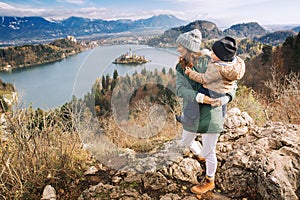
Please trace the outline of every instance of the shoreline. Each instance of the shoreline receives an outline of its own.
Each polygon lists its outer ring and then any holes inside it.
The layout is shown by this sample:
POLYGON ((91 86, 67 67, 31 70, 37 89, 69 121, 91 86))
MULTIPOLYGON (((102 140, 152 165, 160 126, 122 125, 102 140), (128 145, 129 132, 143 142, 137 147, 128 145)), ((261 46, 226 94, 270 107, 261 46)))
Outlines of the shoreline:
POLYGON ((17 70, 26 68, 42 66, 43 65, 50 64, 61 61, 68 58, 69 57, 76 55, 89 50, 93 48, 86 48, 83 50, 78 52, 72 53, 66 55, 62 58, 58 59, 45 62, 41 63, 37 63, 29 65, 20 66, 10 67, 6 67, 0 68, 0 72, 7 72, 7 73, 17 70))

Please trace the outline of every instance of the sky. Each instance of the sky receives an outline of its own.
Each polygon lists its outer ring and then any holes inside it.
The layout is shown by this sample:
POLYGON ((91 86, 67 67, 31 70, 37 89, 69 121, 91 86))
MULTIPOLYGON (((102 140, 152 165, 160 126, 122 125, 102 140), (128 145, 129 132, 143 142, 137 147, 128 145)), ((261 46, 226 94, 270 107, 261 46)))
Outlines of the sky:
POLYGON ((197 20, 208 20, 220 27, 229 27, 234 24, 252 22, 256 22, 261 25, 288 24, 300 25, 300 11, 299 13, 300 4, 300 0, 94 0, 6 0, 0 0, 0 16, 40 16, 49 19, 63 19, 74 16, 96 19, 112 20, 119 19, 130 19, 134 20, 149 17, 160 14, 170 14, 189 22, 197 20))

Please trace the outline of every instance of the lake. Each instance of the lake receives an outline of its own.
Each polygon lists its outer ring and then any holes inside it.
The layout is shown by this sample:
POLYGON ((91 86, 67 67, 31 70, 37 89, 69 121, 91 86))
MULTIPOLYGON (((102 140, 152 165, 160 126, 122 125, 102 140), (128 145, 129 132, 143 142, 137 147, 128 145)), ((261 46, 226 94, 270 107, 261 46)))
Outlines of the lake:
POLYGON ((0 78, 5 82, 13 83, 17 90, 22 108, 30 105, 34 108, 48 109, 60 106, 71 100, 72 96, 74 95, 78 98, 82 98, 87 92, 91 91, 92 86, 97 78, 101 77, 108 74, 111 76, 116 68, 120 76, 129 75, 136 71, 139 72, 144 68, 148 70, 153 70, 156 68, 161 71, 164 66, 167 70, 170 68, 174 68, 178 60, 178 54, 175 48, 155 48, 143 45, 116 45, 112 46, 101 46, 81 53, 57 62, 43 65, 24 68, 15 69, 10 72, 0 72, 0 78), (148 59, 152 61, 150 62, 136 66, 128 66, 112 64, 115 59, 121 55, 129 51, 130 48, 134 54, 143 55, 148 59))

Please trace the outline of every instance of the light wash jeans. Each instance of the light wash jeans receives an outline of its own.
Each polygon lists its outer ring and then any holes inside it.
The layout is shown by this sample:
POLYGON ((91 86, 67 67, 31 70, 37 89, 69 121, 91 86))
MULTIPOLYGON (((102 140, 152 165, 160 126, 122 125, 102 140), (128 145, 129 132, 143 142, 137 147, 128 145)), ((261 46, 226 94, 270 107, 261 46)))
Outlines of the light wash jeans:
POLYGON ((205 158, 206 160, 206 175, 210 177, 214 177, 217 167, 216 146, 218 139, 218 138, 220 134, 218 133, 201 134, 202 140, 202 149, 198 142, 195 141, 195 139, 199 133, 196 133, 183 130, 182 137, 180 141, 180 144, 191 150, 194 154, 194 155, 198 155, 205 158))

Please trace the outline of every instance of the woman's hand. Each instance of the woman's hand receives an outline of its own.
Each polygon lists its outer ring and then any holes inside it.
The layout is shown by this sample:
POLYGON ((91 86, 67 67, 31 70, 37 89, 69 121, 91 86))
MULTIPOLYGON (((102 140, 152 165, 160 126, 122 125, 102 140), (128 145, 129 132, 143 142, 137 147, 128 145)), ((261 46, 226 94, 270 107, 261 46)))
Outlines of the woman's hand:
MULTIPOLYGON (((198 93, 196 96, 196 102, 203 104, 208 104, 212 106, 217 107, 223 105, 222 101, 222 97, 220 98, 212 98, 203 94, 204 93, 198 93)), ((228 99, 226 103, 230 100, 228 99)))
POLYGON ((221 100, 220 99, 216 99, 209 97, 205 95, 203 101, 204 104, 210 104, 212 106, 221 106, 222 104, 221 100))
POLYGON ((189 75, 192 70, 190 67, 186 67, 185 70, 185 75, 186 73, 189 77, 189 75))

